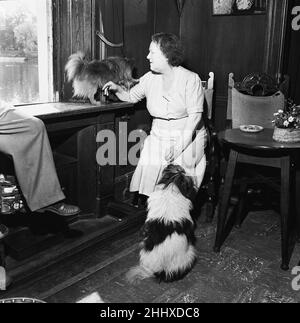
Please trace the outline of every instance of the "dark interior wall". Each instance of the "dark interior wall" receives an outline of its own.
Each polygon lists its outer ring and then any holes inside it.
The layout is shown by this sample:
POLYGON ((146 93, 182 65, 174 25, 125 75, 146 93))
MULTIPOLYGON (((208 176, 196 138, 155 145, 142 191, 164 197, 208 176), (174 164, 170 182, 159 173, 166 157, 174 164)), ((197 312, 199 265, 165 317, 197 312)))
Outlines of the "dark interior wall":
POLYGON ((288 13, 287 33, 285 51, 284 72, 290 76, 290 96, 294 101, 295 103, 300 104, 300 0, 290 0, 289 4, 288 13))
POLYGON ((137 76, 141 76, 149 70, 149 64, 147 58, 149 47, 151 41, 151 37, 154 33, 164 31, 171 32, 179 35, 180 25, 180 20, 177 9, 176 0, 124 0, 124 29, 125 51, 125 55, 134 59, 137 73, 137 76))
POLYGON ((55 91, 59 92, 59 96, 61 101, 69 100, 72 96, 72 89, 71 84, 67 82, 64 68, 68 58, 73 53, 80 51, 85 52, 87 58, 90 59, 93 57, 94 47, 94 13, 93 0, 53 0, 53 28, 54 42, 53 47, 54 83, 54 87, 55 91))
POLYGON ((206 78, 208 73, 211 71, 215 72, 219 95, 225 95, 227 91, 226 85, 228 73, 235 72, 237 79, 250 72, 263 70, 263 60, 265 41, 266 15, 236 16, 212 16, 212 0, 203 0, 201 1, 187 1, 182 19, 181 34, 183 40, 186 45, 186 65, 200 74, 200 76, 206 78))
POLYGON ((179 36, 180 34, 181 17, 179 15, 177 4, 176 0, 156 0, 152 2, 156 2, 155 9, 155 20, 154 31, 157 32, 166 32, 173 33, 179 36))
POLYGON ((151 0, 124 0, 124 38, 125 46, 124 50, 126 56, 134 60, 135 72, 135 77, 140 77, 149 70, 149 65, 146 56, 148 55, 149 43, 154 30, 155 8, 155 2, 151 0))
MULTIPOLYGON (((95 17, 94 15, 95 23, 95 31, 102 31, 103 27, 104 34, 107 40, 115 44, 123 43, 124 27, 124 0, 93 0, 94 6, 95 17)), ((114 47, 104 46, 105 57, 112 56, 123 56, 123 47, 114 47)), ((102 43, 98 36, 95 36, 95 53, 94 58, 99 59, 101 58, 101 49, 102 43)))

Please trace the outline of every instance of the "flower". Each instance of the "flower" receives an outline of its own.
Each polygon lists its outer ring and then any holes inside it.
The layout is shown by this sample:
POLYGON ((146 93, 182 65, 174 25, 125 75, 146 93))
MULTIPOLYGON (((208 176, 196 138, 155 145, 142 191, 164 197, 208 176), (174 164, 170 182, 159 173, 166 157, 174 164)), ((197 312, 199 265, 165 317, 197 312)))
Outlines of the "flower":
POLYGON ((281 128, 285 128, 300 129, 300 107, 295 104, 290 100, 288 100, 287 103, 286 107, 284 111, 282 109, 278 110, 278 112, 273 114, 275 118, 273 121, 276 127, 281 128))

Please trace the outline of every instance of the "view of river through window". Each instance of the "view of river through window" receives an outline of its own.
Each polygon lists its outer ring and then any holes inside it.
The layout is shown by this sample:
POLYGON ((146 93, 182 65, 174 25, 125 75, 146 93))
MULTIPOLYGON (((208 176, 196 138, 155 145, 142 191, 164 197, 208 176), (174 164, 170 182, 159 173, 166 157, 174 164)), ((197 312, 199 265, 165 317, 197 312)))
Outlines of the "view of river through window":
POLYGON ((37 59, 28 60, 13 58, 6 58, 0 57, 0 97, 2 101, 13 104, 34 102, 38 101, 39 97, 38 63, 37 59))
POLYGON ((41 17, 36 16, 40 10, 42 1, 38 0, 1 0, 0 3, 0 104, 22 104, 40 102, 41 100, 40 90, 41 84, 41 74, 39 68, 41 50, 40 37, 41 17))

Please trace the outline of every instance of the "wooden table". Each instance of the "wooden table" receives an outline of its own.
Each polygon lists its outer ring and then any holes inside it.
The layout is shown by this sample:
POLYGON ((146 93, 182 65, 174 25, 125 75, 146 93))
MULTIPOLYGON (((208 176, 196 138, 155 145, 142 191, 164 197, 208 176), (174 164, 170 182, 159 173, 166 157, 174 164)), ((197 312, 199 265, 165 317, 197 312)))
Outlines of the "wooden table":
POLYGON ((294 233, 299 234, 299 229, 295 232, 294 228, 299 228, 300 211, 300 189, 299 184, 300 180, 299 171, 296 173, 296 165, 300 158, 300 143, 281 143, 277 142, 272 139, 273 129, 265 129, 261 132, 257 133, 249 133, 243 132, 238 129, 229 129, 219 134, 219 140, 230 149, 229 159, 226 174, 223 194, 220 203, 216 237, 214 249, 218 253, 220 250, 221 246, 226 238, 227 213, 237 162, 242 163, 268 166, 280 168, 281 172, 280 202, 281 206, 281 245, 282 261, 281 268, 288 271, 291 254, 290 249, 291 243, 295 241, 294 237, 294 233), (293 212, 294 197, 294 193, 297 201, 296 206, 297 212, 293 212))

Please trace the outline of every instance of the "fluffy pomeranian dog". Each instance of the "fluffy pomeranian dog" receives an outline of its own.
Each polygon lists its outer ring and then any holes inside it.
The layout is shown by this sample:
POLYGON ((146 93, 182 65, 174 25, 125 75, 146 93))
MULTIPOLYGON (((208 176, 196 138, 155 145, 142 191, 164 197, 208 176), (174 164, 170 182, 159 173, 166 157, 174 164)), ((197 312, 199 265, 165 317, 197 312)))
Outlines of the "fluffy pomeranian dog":
POLYGON ((183 278, 192 268, 196 259, 194 227, 194 223, 190 214, 192 207, 191 199, 195 194, 194 183, 191 177, 186 176, 185 170, 181 166, 175 165, 168 165, 164 170, 156 190, 149 196, 148 203, 148 212, 146 221, 142 230, 143 240, 141 244, 140 257, 139 265, 130 269, 126 276, 127 280, 131 283, 136 283, 140 280, 152 277, 157 278, 159 281, 170 282, 183 278))
POLYGON ((94 60, 89 62, 85 59, 85 55, 81 52, 77 52, 69 57, 68 61, 65 67, 65 71, 67 72, 67 78, 69 82, 73 81, 73 96, 82 98, 89 99, 92 104, 99 104, 99 101, 95 101, 95 96, 99 88, 102 90, 102 88, 107 82, 112 81, 128 90, 139 81, 132 78, 132 65, 129 59, 121 57, 109 57, 103 60, 94 60))

